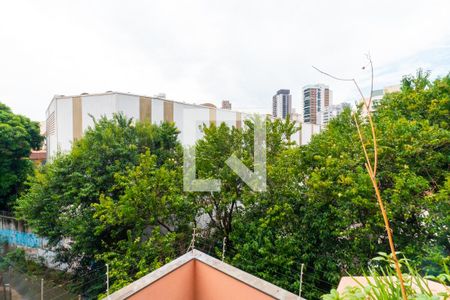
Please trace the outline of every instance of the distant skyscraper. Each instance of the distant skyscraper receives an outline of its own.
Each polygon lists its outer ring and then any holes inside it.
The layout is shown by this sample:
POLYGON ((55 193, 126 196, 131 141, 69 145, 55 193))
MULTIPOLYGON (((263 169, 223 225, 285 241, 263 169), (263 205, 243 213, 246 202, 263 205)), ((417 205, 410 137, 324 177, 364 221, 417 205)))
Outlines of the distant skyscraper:
POLYGON ((273 107, 272 116, 276 118, 280 118, 284 119, 289 115, 291 114, 292 110, 292 95, 290 94, 290 90, 286 89, 282 89, 277 91, 276 95, 273 96, 273 107))
POLYGON ((319 84, 314 85, 308 85, 303 88, 303 99, 302 103, 303 121, 306 123, 310 123, 322 125, 327 123, 329 118, 328 113, 329 107, 332 103, 332 92, 327 85, 319 84))
POLYGON ((230 110, 232 109, 232 105, 231 102, 227 100, 223 100, 222 103, 221 108, 224 109, 230 110))

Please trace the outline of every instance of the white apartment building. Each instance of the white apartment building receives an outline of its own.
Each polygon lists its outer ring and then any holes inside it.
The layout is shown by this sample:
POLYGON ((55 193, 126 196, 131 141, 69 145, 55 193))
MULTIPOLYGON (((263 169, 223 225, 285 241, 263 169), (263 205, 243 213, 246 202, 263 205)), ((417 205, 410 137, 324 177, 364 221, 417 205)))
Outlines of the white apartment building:
MULTIPOLYGON (((374 112, 376 107, 380 101, 386 94, 400 91, 401 87, 400 85, 390 85, 392 86, 387 86, 382 89, 374 90, 372 91, 372 95, 369 110, 370 112, 374 112)), ((363 104, 363 108, 362 113, 365 116, 367 116, 367 110, 363 104)), ((363 101, 361 98, 360 102, 362 103, 363 101)), ((365 100, 368 101, 368 99, 365 100)))
POLYGON ((323 125, 327 125, 331 119, 335 118, 336 117, 341 113, 343 112, 345 108, 350 108, 352 104, 345 102, 335 105, 330 105, 324 109, 324 111, 322 115, 323 123, 323 125))
MULTIPOLYGON (((58 152, 66 152, 70 150, 74 140, 79 139, 88 128, 94 125, 93 118, 98 119, 103 116, 110 118, 116 113, 120 112, 133 120, 148 121, 157 125, 165 121, 173 122, 180 131, 179 138, 182 145, 192 145, 203 136, 200 128, 200 124, 222 123, 239 128, 243 126, 243 121, 251 117, 251 114, 217 108, 213 105, 201 105, 191 104, 155 97, 142 96, 133 94, 116 92, 107 92, 96 94, 84 94, 72 96, 57 95, 51 101, 46 111, 46 120, 47 128, 46 133, 47 159, 51 159, 58 152)), ((312 135, 319 132, 322 127, 312 124, 302 124, 302 130, 294 135, 291 139, 301 145, 309 143, 312 135)))
POLYGON ((314 85, 308 85, 304 86, 302 90, 302 94, 303 98, 301 102, 301 109, 303 118, 303 122, 315 124, 320 125, 324 125, 328 122, 329 118, 328 113, 328 109, 332 104, 332 92, 327 85, 321 84, 316 84, 314 85))
POLYGON ((380 101, 384 96, 385 95, 390 93, 399 92, 401 91, 401 87, 398 83, 398 85, 395 85, 387 86, 382 89, 378 90, 374 90, 372 94, 372 99, 370 107, 370 110, 373 111, 375 106, 377 106, 380 101))

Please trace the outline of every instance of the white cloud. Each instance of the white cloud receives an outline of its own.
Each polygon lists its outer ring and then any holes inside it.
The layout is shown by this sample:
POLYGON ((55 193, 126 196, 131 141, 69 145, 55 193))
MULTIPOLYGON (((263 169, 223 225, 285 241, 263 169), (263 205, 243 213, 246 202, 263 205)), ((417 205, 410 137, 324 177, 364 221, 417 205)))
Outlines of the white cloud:
POLYGON ((436 71, 441 74, 450 70, 450 57, 446 54, 450 40, 450 20, 446 15, 450 8, 448 1, 283 1, 182 1, 56 1, 44 0, 39 2, 19 0, 4 2, 0 6, 0 100, 18 112, 39 120, 44 118, 45 109, 54 94, 74 94, 115 90, 150 95, 163 91, 172 99, 199 103, 206 101, 218 102, 223 99, 230 99, 235 107, 270 111, 272 95, 280 88, 290 88, 294 96, 294 106, 299 106, 301 87, 306 84, 320 82, 328 83, 334 91, 335 102, 350 100, 357 94, 351 85, 331 80, 313 70, 311 64, 336 74, 360 79, 363 86, 367 86, 368 73, 360 69, 365 63, 364 53, 370 51, 376 67, 376 83, 379 87, 399 81, 402 75, 409 73, 422 66, 436 71))

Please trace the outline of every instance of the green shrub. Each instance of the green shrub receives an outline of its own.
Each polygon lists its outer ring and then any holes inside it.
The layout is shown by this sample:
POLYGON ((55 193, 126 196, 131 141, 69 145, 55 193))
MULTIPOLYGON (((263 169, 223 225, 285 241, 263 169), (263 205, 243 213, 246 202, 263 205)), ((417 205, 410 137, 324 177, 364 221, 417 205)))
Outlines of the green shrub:
MULTIPOLYGON (((386 253, 380 252, 378 257, 372 259, 369 272, 364 273, 367 283, 360 282, 355 278, 353 278, 360 286, 352 287, 347 287, 341 294, 335 289, 331 290, 330 293, 322 296, 322 300, 362 300, 366 299, 381 300, 396 300, 401 299, 401 290, 400 283, 396 274, 391 255, 387 255, 386 253)), ((421 300, 430 299, 428 300, 450 299, 450 287, 446 292, 434 293, 430 289, 428 280, 432 280, 440 283, 446 286, 450 281, 450 276, 448 268, 444 264, 445 273, 435 276, 422 276, 416 268, 412 266, 406 258, 402 258, 400 262, 404 273, 403 277, 406 289, 408 295, 408 299, 421 300)))

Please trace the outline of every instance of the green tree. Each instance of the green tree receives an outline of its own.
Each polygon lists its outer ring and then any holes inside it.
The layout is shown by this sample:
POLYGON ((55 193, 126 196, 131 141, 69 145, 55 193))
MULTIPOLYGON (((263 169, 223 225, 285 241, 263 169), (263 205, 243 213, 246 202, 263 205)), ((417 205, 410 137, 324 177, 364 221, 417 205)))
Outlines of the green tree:
POLYGON ((0 209, 5 210, 9 210, 14 204, 15 200, 24 187, 23 183, 26 179, 28 175, 32 174, 33 166, 31 162, 28 158, 32 149, 40 149, 44 137, 40 136, 39 123, 33 122, 23 116, 14 114, 9 107, 0 102, 0 209))
POLYGON ((168 160, 162 165, 158 166, 156 156, 147 152, 140 156, 140 162, 136 167, 130 168, 126 174, 116 176, 116 188, 124 191, 117 199, 102 194, 99 204, 94 204, 95 212, 94 217, 100 222, 95 231, 97 235, 107 231, 117 242, 106 246, 106 250, 96 256, 100 260, 111 265, 112 290, 115 290, 135 280, 161 266, 180 255, 185 253, 190 240, 190 225, 194 221, 195 213, 191 204, 182 192, 182 173, 180 161, 168 160), (126 236, 116 234, 124 231, 128 232, 126 236))
MULTIPOLYGON (((300 268, 301 264, 305 264, 305 272, 303 294, 306 298, 316 298, 320 295, 339 279, 339 260, 345 261, 345 257, 356 253, 357 245, 353 248, 343 249, 339 237, 345 237, 343 230, 347 230, 352 221, 344 220, 345 214, 353 214, 351 198, 360 196, 361 191, 348 188, 352 180, 359 183, 370 196, 371 189, 370 182, 363 169, 355 170, 355 161, 363 158, 355 144, 357 137, 351 122, 350 111, 346 111, 343 115, 329 124, 326 132, 315 136, 308 146, 290 148, 280 151, 274 158, 273 163, 268 165, 268 191, 258 195, 245 195, 245 208, 235 219, 235 230, 231 237, 235 250, 231 254, 230 260, 238 266, 267 280, 295 292, 298 292, 300 268)), ((376 202, 370 205, 376 209, 376 202)))
MULTIPOLYGON (((348 273, 357 274, 368 269, 368 262, 379 252, 388 252, 387 236, 370 180, 364 165, 365 161, 351 111, 346 109, 306 146, 296 146, 288 139, 298 129, 289 121, 267 121, 267 192, 254 192, 227 166, 226 161, 233 153, 251 169, 254 161, 253 122, 247 119, 242 129, 232 128, 222 124, 203 127, 204 137, 195 144, 197 179, 221 179, 221 192, 182 192, 181 148, 176 139, 177 131, 172 125, 135 124, 118 115, 112 120, 101 119, 74 147, 71 153, 59 157, 30 180, 30 189, 18 202, 18 211, 40 235, 49 237, 51 244, 62 248, 61 260, 89 268, 107 262, 113 266, 114 288, 118 288, 185 252, 194 226, 202 229, 196 248, 221 255, 223 237, 227 238, 225 260, 238 267, 294 292, 298 292, 300 265, 305 264, 303 295, 309 299, 316 299, 338 283, 339 277, 348 273), (69 248, 63 242, 69 238, 69 248)), ((396 247, 406 255, 414 266, 438 274, 439 263, 449 260, 450 172, 450 133, 448 123, 450 91, 450 75, 431 82, 427 73, 420 72, 415 76, 408 76, 403 79, 401 92, 387 94, 378 105, 374 118, 378 138, 378 182, 393 230, 396 247)), ((364 137, 371 137, 370 128, 357 111, 364 137)), ((371 158, 373 150, 370 138, 365 143, 371 158)))
MULTIPOLYGON (((225 123, 218 125, 203 126, 204 137, 196 143, 196 160, 197 178, 206 179, 219 179, 221 183, 220 192, 202 192, 190 193, 191 201, 196 204, 201 223, 206 223, 205 232, 207 243, 214 245, 214 241, 222 241, 224 237, 229 240, 229 236, 233 229, 233 218, 239 209, 245 204, 243 194, 250 194, 257 198, 259 193, 252 191, 244 182, 226 163, 227 159, 233 155, 240 159, 248 168, 252 169, 254 161, 254 120, 249 119, 244 122, 243 128, 228 127, 225 123)), ((267 164, 271 165, 281 151, 293 145, 289 138, 299 129, 289 120, 284 121, 280 120, 271 121, 266 119, 266 150, 267 164)))
POLYGON ((232 229, 232 219, 237 209, 238 202, 241 197, 242 190, 245 188, 245 183, 226 165, 226 161, 233 153, 240 159, 244 155, 242 146, 243 142, 242 130, 234 127, 230 128, 224 122, 218 126, 214 124, 208 127, 203 125, 204 137, 196 143, 196 160, 197 178, 204 179, 217 179, 221 180, 220 192, 197 192, 188 194, 192 203, 196 204, 199 215, 199 227, 203 227, 204 234, 208 241, 220 240, 224 237, 228 236, 232 229))
MULTIPOLYGON (((251 202, 244 200, 245 206, 234 219, 232 238, 234 249, 229 260, 240 267, 292 291, 297 291, 300 264, 304 263, 306 267, 304 294, 307 298, 318 298, 324 291, 337 284, 340 276, 347 273, 358 274, 367 267, 368 261, 380 251, 388 252, 387 238, 369 177, 365 171, 364 158, 350 110, 346 111, 329 123, 326 129, 314 137, 309 145, 284 151, 268 170, 268 192, 257 195, 251 202)), ((449 256, 448 230, 450 207, 448 187, 450 148, 448 124, 449 88, 449 76, 430 82, 426 73, 420 72, 416 77, 408 76, 404 78, 401 92, 389 94, 381 101, 374 117, 378 137, 379 167, 377 175, 393 228, 396 245, 416 265, 427 264, 431 252, 436 262, 449 256)), ((370 138, 370 129, 365 122, 362 129, 370 138)), ((372 154, 371 143, 368 139, 366 146, 372 154)), ((252 195, 244 194, 243 199, 252 199, 252 195)))
MULTIPOLYGON (((122 193, 122 187, 116 186, 116 177, 139 163, 140 154, 149 151, 156 154, 156 163, 161 164, 162 160, 175 159, 179 152, 179 145, 176 138, 178 132, 173 125, 165 123, 159 126, 143 123, 135 123, 122 115, 115 115, 111 121, 103 117, 95 122, 95 126, 86 131, 84 137, 75 142, 71 152, 56 157, 53 162, 47 164, 33 177, 28 180, 29 190, 17 202, 17 214, 26 221, 40 235, 49 239, 49 243, 58 254, 58 261, 64 263, 81 272, 98 268, 98 262, 95 258, 97 254, 105 252, 108 246, 127 236, 127 228, 107 228, 101 231, 95 229, 102 224, 94 217, 95 211, 94 204, 99 202, 100 197, 109 197, 117 200, 122 193)), ((90 286, 95 286, 91 281, 90 286)))
MULTIPOLYGON (((381 168, 382 172, 381 188, 385 190, 386 197, 389 197, 393 210, 393 224, 401 234, 397 239, 399 244, 404 246, 403 250, 409 258, 415 257, 426 256, 428 252, 438 251, 443 258, 450 255, 449 231, 450 199, 448 184, 450 176, 450 130, 448 119, 450 108, 450 75, 436 79, 433 83, 429 79, 429 73, 419 70, 416 76, 405 76, 402 81, 402 92, 389 94, 383 99, 375 115, 379 130, 384 136, 382 142, 381 150, 383 159, 381 168), (411 246, 413 240, 424 246, 423 248, 411 246), (415 227, 418 222, 419 226, 415 227)), ((423 259, 417 259, 423 263, 423 259)))

